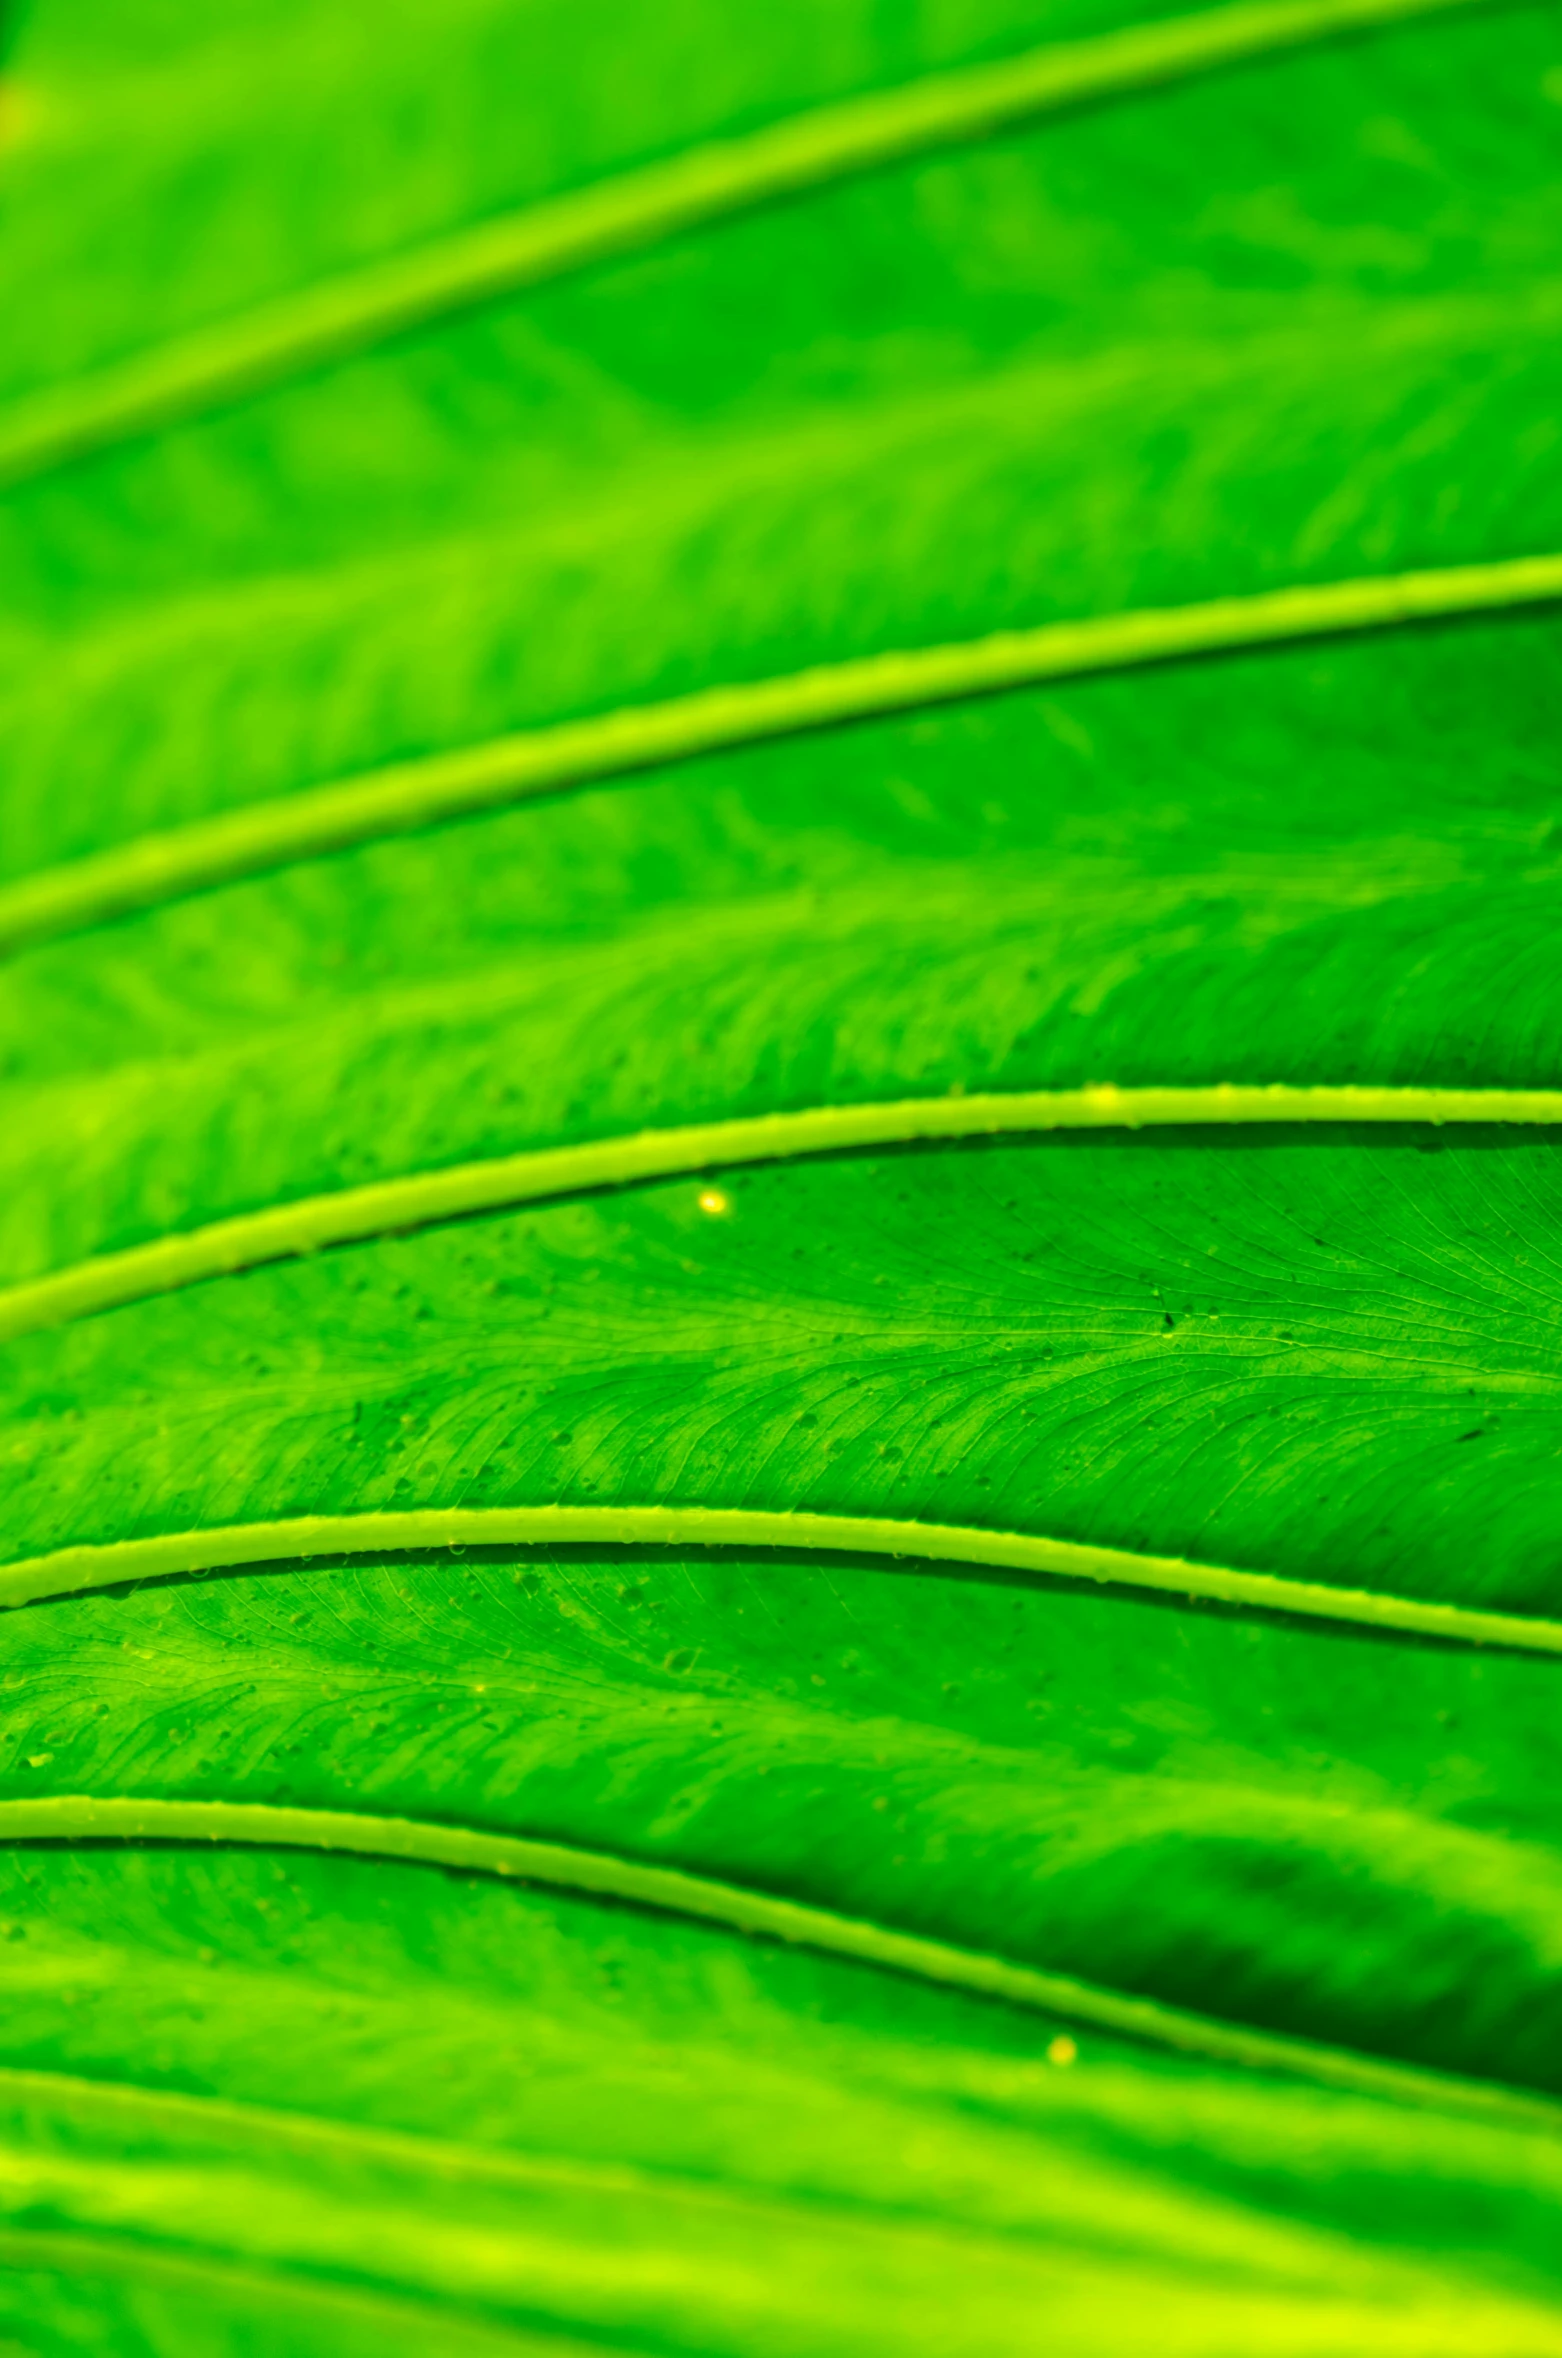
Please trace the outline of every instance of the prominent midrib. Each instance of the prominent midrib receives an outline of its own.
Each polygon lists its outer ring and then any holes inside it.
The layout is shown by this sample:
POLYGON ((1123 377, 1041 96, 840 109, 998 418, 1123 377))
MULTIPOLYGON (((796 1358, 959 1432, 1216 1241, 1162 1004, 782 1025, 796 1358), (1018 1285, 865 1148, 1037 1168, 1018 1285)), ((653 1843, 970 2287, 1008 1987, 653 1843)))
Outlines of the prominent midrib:
POLYGON ((1537 2094, 1391 2062, 1295 2037, 1249 2029, 960 1946, 687 1871, 569 1845, 450 1824, 349 1812, 243 1803, 65 1795, 0 1802, 0 1843, 144 1842, 296 1849, 453 1869, 630 1905, 854 1962, 1201 2059, 1293 2077, 1350 2092, 1523 2126, 1562 2128, 1562 2107, 1537 2094))
POLYGON ((13 402, 0 416, 0 484, 23 480, 89 452, 224 405, 483 301, 549 281, 759 207, 1059 111, 1168 83, 1250 58, 1405 19, 1504 0, 1238 0, 1236 4, 1032 50, 809 110, 746 135, 713 140, 572 192, 484 220, 13 402))
POLYGON ((232 1216, 106 1254, 0 1289, 0 1341, 302 1255, 523 1205, 696 1174, 856 1151, 1062 1132, 1174 1127, 1312 1124, 1562 1126, 1562 1090, 1217 1084, 976 1093, 819 1107, 663 1128, 490 1158, 327 1192, 232 1216))
POLYGON ((1026 1532, 854 1514, 652 1503, 600 1506, 548 1503, 490 1508, 435 1508, 310 1515, 207 1527, 122 1541, 78 1544, 0 1566, 0 1610, 142 1582, 280 1563, 474 1547, 656 1547, 802 1551, 947 1565, 1117 1587, 1469 1646, 1492 1646, 1546 1656, 1562 1655, 1562 1622, 1302 1580, 1026 1532))
POLYGON ((765 741, 1073 676, 1562 601, 1561 553, 1334 582, 1054 623, 909 651, 864 657, 531 729, 369 771, 167 829, 0 885, 0 951, 11 950, 279 867, 538 797, 765 741))

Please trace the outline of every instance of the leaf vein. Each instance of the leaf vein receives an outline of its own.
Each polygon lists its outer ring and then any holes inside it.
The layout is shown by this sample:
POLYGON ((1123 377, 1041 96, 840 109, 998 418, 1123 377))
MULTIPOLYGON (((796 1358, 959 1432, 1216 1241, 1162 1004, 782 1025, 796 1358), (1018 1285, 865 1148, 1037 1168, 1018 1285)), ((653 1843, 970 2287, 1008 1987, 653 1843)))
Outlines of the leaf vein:
POLYGON ((1562 1621, 1321 1583, 1027 1532, 850 1514, 664 1504, 594 1506, 550 1503, 509 1507, 399 1509, 245 1522, 135 1539, 75 1545, 0 1567, 0 1610, 132 1583, 284 1562, 476 1546, 525 1547, 557 1545, 794 1549, 968 1566, 1125 1588, 1468 1646, 1492 1646, 1549 1656, 1562 1654, 1562 1621))
POLYGON ((1562 1127, 1562 1090, 1420 1086, 1222 1084, 977 1093, 826 1106, 650 1130, 489 1158, 325 1192, 177 1231, 0 1288, 0 1341, 311 1253, 531 1204, 728 1169, 885 1148, 1075 1131, 1294 1125, 1562 1127))
POLYGON ((1493 5, 1495 0, 1233 0, 1227 5, 1028 51, 807 110, 747 134, 701 142, 676 155, 473 224, 17 400, 0 419, 0 484, 37 477, 89 453, 235 403, 259 391, 483 303, 663 243, 701 227, 954 145, 983 140, 1030 120, 1132 94, 1276 52, 1451 9, 1493 5))
POLYGON ((61 1795, 0 1802, 0 1842, 229 1844, 344 1854, 479 1874, 639 1907, 839 1958, 1213 2062, 1301 2079, 1350 2093, 1552 2131, 1562 2126, 1562 2106, 1536 2093, 1390 2061, 1295 2036, 1256 2030, 807 1903, 634 1858, 450 1823, 265 1804, 61 1795))

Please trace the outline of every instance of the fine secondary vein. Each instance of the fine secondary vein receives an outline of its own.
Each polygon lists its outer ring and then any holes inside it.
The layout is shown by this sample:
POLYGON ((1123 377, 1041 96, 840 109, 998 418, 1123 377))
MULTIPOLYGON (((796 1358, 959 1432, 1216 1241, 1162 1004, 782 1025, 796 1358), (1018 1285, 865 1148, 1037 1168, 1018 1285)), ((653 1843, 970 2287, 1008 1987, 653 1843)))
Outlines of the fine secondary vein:
POLYGON ((766 741, 1074 677, 1286 643, 1548 604, 1562 599, 1562 551, 1514 559, 1301 586, 1174 607, 1140 609, 834 663, 514 733, 380 768, 152 833, 0 885, 0 953, 279 868, 539 797, 766 741))
MULTIPOLYGON (((294 2111, 136 2081, 96 2079, 52 2070, 0 2065, 0 2106, 46 2107, 57 2116, 104 2126, 154 2127, 208 2141, 227 2132, 255 2149, 374 2162, 448 2184, 452 2179, 498 2187, 570 2191, 782 2221, 819 2216, 822 2210, 892 2235, 906 2225, 904 2213, 886 2212, 869 2199, 791 2195, 785 2187, 687 2174, 679 2170, 602 2159, 591 2155, 467 2142, 330 2115, 294 2111)), ((959 2223, 913 2214, 909 2230, 968 2244, 977 2239, 959 2223)))
MULTIPOLYGON (((73 2221, 64 2226, 0 2226, 0 2269, 139 2280, 199 2301, 195 2314, 211 2316, 212 2306, 244 2297, 252 2319, 302 2311, 317 2334, 322 2324, 351 2335, 353 2346, 435 2350, 460 2358, 602 2358, 603 2344, 595 2334, 575 2335, 566 2324, 555 2328, 505 2323, 456 2304, 437 2290, 397 2284, 389 2268, 376 2284, 332 2281, 282 2255, 281 2266, 215 2249, 199 2251, 159 2244, 134 2231, 96 2232, 73 2221)), ((637 2344, 618 2342, 619 2358, 634 2358, 637 2344)))
POLYGON ((295 1257, 522 1205, 726 1169, 858 1151, 1061 1131, 1294 1124, 1562 1126, 1562 1090, 1414 1086, 1207 1085, 1122 1088, 1105 1084, 1070 1090, 992 1092, 829 1106, 672 1127, 489 1158, 320 1194, 232 1216, 83 1261, 0 1289, 0 1341, 295 1257))
POLYGON ((514 2190, 578 2193, 675 2210, 711 2212, 775 2229, 824 2224, 890 2243, 906 2237, 945 2244, 966 2265, 976 2264, 993 2239, 982 2224, 876 2202, 871 2194, 846 2196, 836 2189, 800 2191, 749 2179, 724 2179, 573 2153, 461 2142, 339 2117, 291 2111, 132 2081, 96 2080, 65 2072, 0 2066, 0 2099, 99 2128, 158 2129, 208 2142, 223 2132, 240 2139, 250 2158, 269 2152, 380 2164, 446 2186, 453 2182, 514 2190))
POLYGON ((296 1849, 442 1867, 630 1905, 840 1958, 1201 2059, 1297 2078, 1349 2092, 1526 2127, 1562 2128, 1562 2107, 1538 2094, 1371 2057, 1298 2037, 1259 2031, 820 1907, 678 1869, 579 1847, 451 1824, 350 1812, 245 1803, 62 1795, 0 1802, 0 1843, 149 1842, 296 1849))
POLYGON ((1027 51, 809 110, 745 135, 709 141, 597 183, 484 220, 14 401, 0 416, 0 484, 32 478, 93 451, 214 410, 454 313, 649 247, 710 224, 939 149, 989 138, 1019 124, 1288 49, 1450 9, 1493 5, 1495 0, 1233 0, 1233 4, 1027 51))
POLYGON ((1468 1646, 1489 1646, 1547 1656, 1562 1655, 1562 1621, 1314 1582, 1026 1532, 863 1515, 664 1504, 594 1506, 549 1503, 498 1508, 435 1508, 304 1516, 223 1525, 121 1541, 79 1544, 0 1566, 0 1610, 122 1585, 269 1564, 470 1547, 633 1546, 808 1551, 970 1567, 1137 1590, 1468 1646))

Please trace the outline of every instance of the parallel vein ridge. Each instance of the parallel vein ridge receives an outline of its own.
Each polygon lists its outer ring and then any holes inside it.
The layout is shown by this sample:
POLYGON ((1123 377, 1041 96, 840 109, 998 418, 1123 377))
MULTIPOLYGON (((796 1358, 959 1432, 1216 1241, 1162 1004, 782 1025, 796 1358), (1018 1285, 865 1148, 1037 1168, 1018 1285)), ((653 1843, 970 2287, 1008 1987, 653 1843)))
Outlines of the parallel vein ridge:
POLYGON ((1562 2108, 1540 2096, 1237 2025, 808 1904, 677 1869, 560 1843, 399 1817, 244 1803, 63 1795, 0 1802, 0 1843, 110 1841, 240 1845, 339 1853, 454 1869, 642 1907, 867 1965, 1190 2055, 1294 2077, 1361 2094, 1529 2126, 1562 2127, 1562 2108))
POLYGON ((1562 599, 1562 552, 1524 558, 1297 587, 1176 607, 1137 610, 846 661, 512 734, 372 771, 165 830, 0 886, 0 953, 281 866, 575 787, 751 744, 1042 682, 1242 649, 1550 603, 1562 599))
POLYGON ((859 1515, 657 1504, 605 1506, 544 1504, 501 1508, 442 1508, 318 1515, 241 1523, 103 1544, 82 1544, 0 1566, 0 1609, 131 1583, 264 1564, 450 1548, 566 1545, 712 1547, 817 1551, 969 1566, 1122 1587, 1474 1646, 1490 1645, 1541 1655, 1562 1655, 1562 1622, 1331 1585, 1022 1532, 859 1515))
POLYGON ((1074 1130, 1298 1124, 1562 1126, 1562 1090, 1222 1084, 988 1093, 822 1107, 659 1129, 474 1161, 317 1195, 211 1222, 0 1289, 0 1341, 288 1258, 525 1204, 709 1171, 875 1148, 1074 1130))
MULTIPOLYGON (((562 2151, 454 2140, 337 2115, 275 2108, 141 2081, 89 2078, 63 2071, 0 2065, 0 2103, 43 2105, 60 2117, 83 2121, 184 2129, 204 2136, 226 2128, 255 2148, 364 2158, 467 2182, 534 2189, 561 2188, 781 2219, 801 2207, 773 2188, 686 2174, 660 2165, 618 2162, 562 2151)), ((919 2219, 915 2230, 926 2233, 928 2223, 919 2219)))
POLYGON ((221 2251, 181 2249, 156 2243, 132 2230, 96 2233, 73 2222, 64 2226, 0 2226, 0 2267, 17 2275, 32 2271, 113 2280, 174 2293, 205 2308, 241 2297, 269 2319, 293 2317, 314 2330, 333 2324, 339 2348, 345 2335, 362 2348, 365 2334, 375 2334, 374 2348, 436 2347, 450 2358, 593 2358, 603 2344, 533 2326, 505 2324, 410 2288, 403 2292, 262 2264, 221 2251))
POLYGON ((810 110, 750 134, 709 142, 594 185, 488 219, 15 402, 0 418, 0 485, 37 475, 92 451, 213 409, 454 312, 661 242, 694 228, 943 147, 987 137, 1022 122, 1342 34, 1491 0, 1237 0, 1235 4, 1055 45, 810 110))

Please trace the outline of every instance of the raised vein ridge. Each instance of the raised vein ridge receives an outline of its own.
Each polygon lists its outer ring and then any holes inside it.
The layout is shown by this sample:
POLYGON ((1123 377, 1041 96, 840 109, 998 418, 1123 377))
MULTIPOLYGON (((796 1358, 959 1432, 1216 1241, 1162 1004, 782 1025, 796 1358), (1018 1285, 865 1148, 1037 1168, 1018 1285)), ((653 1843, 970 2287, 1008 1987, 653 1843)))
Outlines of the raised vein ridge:
MULTIPOLYGON (((105 2234, 72 2219, 66 2225, 0 2225, 0 2268, 77 2276, 91 2274, 172 2288, 185 2297, 231 2299, 237 2291, 247 2295, 252 2310, 268 2317, 300 2312, 316 2330, 332 2319, 363 2348, 366 2331, 399 2335, 401 2348, 421 2346, 452 2358, 601 2358, 605 2346, 597 2335, 577 2335, 568 2328, 507 2323, 461 2306, 435 2288, 396 2284, 393 2273, 377 2282, 338 2281, 289 2264, 292 2254, 281 2255, 282 2265, 218 2248, 190 2249, 156 2242, 127 2225, 105 2234), (406 2337, 415 2330, 421 2338, 415 2346, 406 2337)), ((617 2358, 634 2358, 646 2345, 615 2343, 617 2358)))
POLYGON ((1211 2061, 1295 2077, 1350 2092, 1523 2126, 1562 2127, 1562 2107, 1539 2095, 1376 2058, 1291 2036, 1255 2030, 808 1904, 678 1869, 565 1844, 401 1817, 244 1803, 65 1795, 0 1802, 0 1843, 160 1842, 301 1849, 450 1868, 628 1904, 841 1958, 1211 2061))
MULTIPOLYGON (((45 2104, 58 2115, 79 2120, 181 2129, 205 2137, 223 2129, 275 2150, 369 2159, 425 2174, 499 2186, 572 2190, 752 2216, 772 2221, 817 2213, 826 2206, 815 2192, 798 2199, 782 2187, 694 2175, 657 2165, 612 2161, 572 2153, 461 2141, 332 2115, 289 2110, 137 2081, 98 2079, 47 2069, 0 2066, 0 2103, 45 2104)), ((869 2201, 832 2200, 829 2207, 851 2213, 881 2232, 904 2227, 968 2245, 982 2233, 941 2218, 884 2211, 869 2201)))
POLYGON ((889 652, 527 730, 370 771, 153 833, 0 886, 0 952, 279 867, 560 791, 755 743, 1038 683, 1223 652, 1562 600, 1562 552, 1515 559, 1335 582, 1055 623, 906 652, 889 652))
POLYGON ((595 184, 484 220, 14 402, 0 416, 0 485, 38 475, 87 453, 214 409, 465 308, 648 247, 704 225, 940 148, 987 137, 1030 119, 1175 81, 1261 55, 1447 9, 1493 4, 1493 0, 1235 0, 1235 4, 1032 50, 806 111, 746 135, 711 141, 595 184))
POLYGON ((645 1131, 577 1144, 536 1149, 332 1191, 237 1215, 78 1263, 0 1290, 0 1341, 283 1260, 486 1212, 707 1171, 876 1148, 1051 1132, 1198 1125, 1350 1124, 1562 1126, 1562 1090, 1238 1084, 1122 1088, 1105 1084, 1070 1090, 978 1093, 821 1107, 645 1131))
POLYGON ((17 1607, 129 1583, 265 1564, 459 1547, 547 1545, 717 1547, 819 1551, 968 1566, 1135 1589, 1474 1646, 1491 1645, 1535 1654, 1562 1655, 1562 1621, 1317 1583, 1031 1533, 863 1515, 658 1504, 603 1506, 539 1504, 499 1508, 440 1508, 316 1515, 232 1524, 124 1541, 77 1545, 0 1566, 0 1608, 17 1607))

